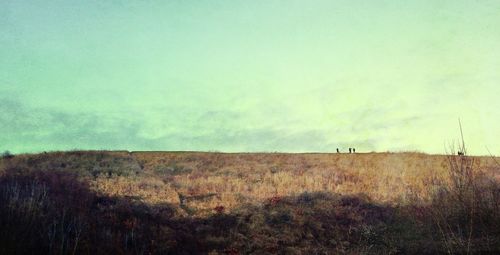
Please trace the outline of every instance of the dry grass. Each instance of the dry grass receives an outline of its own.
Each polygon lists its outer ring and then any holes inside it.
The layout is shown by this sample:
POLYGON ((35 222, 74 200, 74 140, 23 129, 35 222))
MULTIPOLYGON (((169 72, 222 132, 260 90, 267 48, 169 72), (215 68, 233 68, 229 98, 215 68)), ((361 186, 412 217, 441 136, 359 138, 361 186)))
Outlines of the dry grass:
MULTIPOLYGON (((449 172, 448 168, 449 162, 446 155, 430 155, 418 153, 317 154, 245 153, 237 154, 186 152, 57 152, 53 153, 32 155, 20 155, 8 160, 0 161, 0 171, 13 167, 20 170, 31 170, 35 165, 38 170, 68 170, 77 172, 85 178, 94 190, 105 195, 136 198, 151 204, 167 203, 189 208, 190 214, 199 215, 213 213, 212 209, 220 205, 230 210, 246 203, 261 203, 272 197, 296 196, 305 192, 328 192, 343 195, 362 195, 378 203, 387 203, 393 205, 403 205, 413 202, 416 198, 420 201, 429 201, 436 189, 449 172)), ((474 168, 488 178, 500 181, 500 174, 493 158, 487 157, 474 157, 474 168)))
POLYGON ((135 199, 139 199, 147 203, 154 204, 168 203, 171 204, 179 204, 179 198, 176 191, 171 184, 166 183, 159 179, 150 177, 138 178, 130 178, 119 176, 112 178, 100 176, 90 182, 92 188, 102 194, 113 197, 127 197, 135 199))
MULTIPOLYGON (((427 201, 430 199, 436 186, 441 183, 437 182, 448 174, 448 162, 446 156, 411 153, 332 154, 233 154, 211 153, 180 153, 154 152, 146 153, 136 152, 132 154, 140 163, 145 173, 157 176, 173 186, 178 194, 188 197, 202 197, 209 194, 214 196, 202 199, 193 199, 188 202, 189 207, 201 212, 219 205, 232 209, 244 202, 262 202, 270 197, 281 196, 292 196, 307 192, 328 192, 346 195, 362 194, 374 201, 396 205, 403 205, 411 202, 416 198, 427 201), (155 171, 160 166, 188 169, 185 173, 177 174, 155 171)), ((495 179, 499 176, 495 171, 494 160, 487 157, 476 157, 475 168, 495 179)))
POLYGON ((500 168, 492 157, 467 157, 410 153, 324 154, 241 153, 235 154, 187 152, 80 152, 76 151, 21 155, 0 159, 0 203, 0 211, 9 218, 0 217, 0 225, 9 230, 0 231, 0 252, 25 251, 38 247, 47 253, 69 253, 73 250, 79 253, 170 253, 190 254, 197 253, 228 254, 251 253, 265 254, 284 253, 290 254, 325 253, 355 254, 374 253, 415 253, 495 251, 500 243, 500 221, 500 168), (16 236, 28 236, 34 240, 28 244, 17 245, 16 236), (467 171, 457 172, 463 162, 467 162, 467 171), (54 234, 47 247, 47 231, 54 234), (64 226, 59 233, 51 226, 64 226), (10 218, 18 220, 14 226, 10 218), (69 222, 60 217, 67 215, 69 222))

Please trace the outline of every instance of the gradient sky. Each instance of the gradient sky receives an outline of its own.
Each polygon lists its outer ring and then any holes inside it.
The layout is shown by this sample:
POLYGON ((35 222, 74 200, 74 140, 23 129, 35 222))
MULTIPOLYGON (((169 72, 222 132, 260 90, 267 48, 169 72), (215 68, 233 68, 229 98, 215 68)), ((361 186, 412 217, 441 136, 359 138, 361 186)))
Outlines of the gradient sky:
POLYGON ((459 138, 458 117, 462 121, 466 143, 471 154, 500 153, 500 0, 465 1, 461 0, 367 1, 348 0, 342 1, 259 1, 100 1, 43 1, 3 0, 0 4, 0 150, 9 150, 15 153, 75 149, 266 151, 333 151, 337 148, 356 147, 358 151, 419 151, 431 153, 445 153, 448 146, 459 138))

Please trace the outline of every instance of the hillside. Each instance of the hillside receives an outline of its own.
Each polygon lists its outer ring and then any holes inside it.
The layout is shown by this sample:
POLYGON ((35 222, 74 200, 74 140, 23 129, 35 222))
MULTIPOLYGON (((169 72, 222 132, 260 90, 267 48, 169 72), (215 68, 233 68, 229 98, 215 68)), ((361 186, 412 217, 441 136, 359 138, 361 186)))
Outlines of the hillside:
POLYGON ((20 155, 0 160, 0 185, 2 208, 0 253, 16 251, 23 254, 23 249, 35 248, 52 254, 56 250, 65 253, 125 253, 129 254, 156 253, 190 254, 195 253, 231 254, 264 253, 302 254, 309 253, 416 253, 490 251, 500 248, 499 222, 500 174, 499 159, 488 157, 449 156, 414 153, 303 154, 261 153, 147 152, 134 152, 75 151, 20 155), (49 234, 50 238, 32 230, 34 226, 49 234), (27 235, 31 238, 28 244, 24 243, 27 235))

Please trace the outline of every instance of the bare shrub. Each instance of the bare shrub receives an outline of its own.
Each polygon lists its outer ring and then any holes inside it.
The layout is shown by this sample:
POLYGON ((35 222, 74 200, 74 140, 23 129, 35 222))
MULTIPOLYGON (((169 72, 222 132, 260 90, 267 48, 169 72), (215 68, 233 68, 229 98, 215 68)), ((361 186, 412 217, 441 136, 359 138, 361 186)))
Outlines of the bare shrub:
POLYGON ((467 254, 494 250, 500 248, 500 184, 484 173, 479 170, 474 158, 468 155, 462 135, 462 142, 458 149, 458 155, 454 155, 455 149, 451 146, 451 153, 447 156, 448 168, 447 176, 436 191, 430 209, 432 219, 442 241, 443 246, 446 252, 450 254, 459 253, 467 253, 467 254))
POLYGON ((35 251, 52 254, 57 253, 66 254, 74 252, 79 247, 81 235, 86 224, 84 217, 91 204, 92 198, 84 192, 85 188, 76 178, 74 174, 68 173, 50 173, 38 172, 30 176, 19 173, 9 172, 0 179, 0 229, 0 253, 9 254, 13 252, 20 253, 35 251))
POLYGON ((0 158, 4 158, 7 159, 12 158, 15 156, 8 150, 4 151, 2 154, 1 152, 0 158))

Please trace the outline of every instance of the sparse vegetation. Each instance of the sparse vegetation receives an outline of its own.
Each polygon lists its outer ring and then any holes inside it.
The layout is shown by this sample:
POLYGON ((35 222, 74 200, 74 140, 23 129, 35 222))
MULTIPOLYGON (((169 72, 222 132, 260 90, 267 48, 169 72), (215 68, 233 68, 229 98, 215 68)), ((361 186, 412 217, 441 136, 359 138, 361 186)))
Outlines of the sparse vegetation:
POLYGON ((95 177, 104 175, 109 177, 116 176, 132 176, 140 173, 141 169, 137 161, 126 152, 84 151, 71 151, 69 152, 60 152, 44 153, 29 155, 22 155, 11 159, 7 170, 11 168, 16 169, 19 171, 29 172, 34 170, 39 171, 60 171, 71 172, 81 176, 90 176, 95 177))
POLYGON ((28 253, 61 254, 326 254, 411 254, 499 252, 500 247, 500 168, 493 158, 485 157, 428 155, 415 153, 325 154, 279 154, 167 153, 89 152, 55 152, 0 158, 0 254, 24 254, 28 253))

